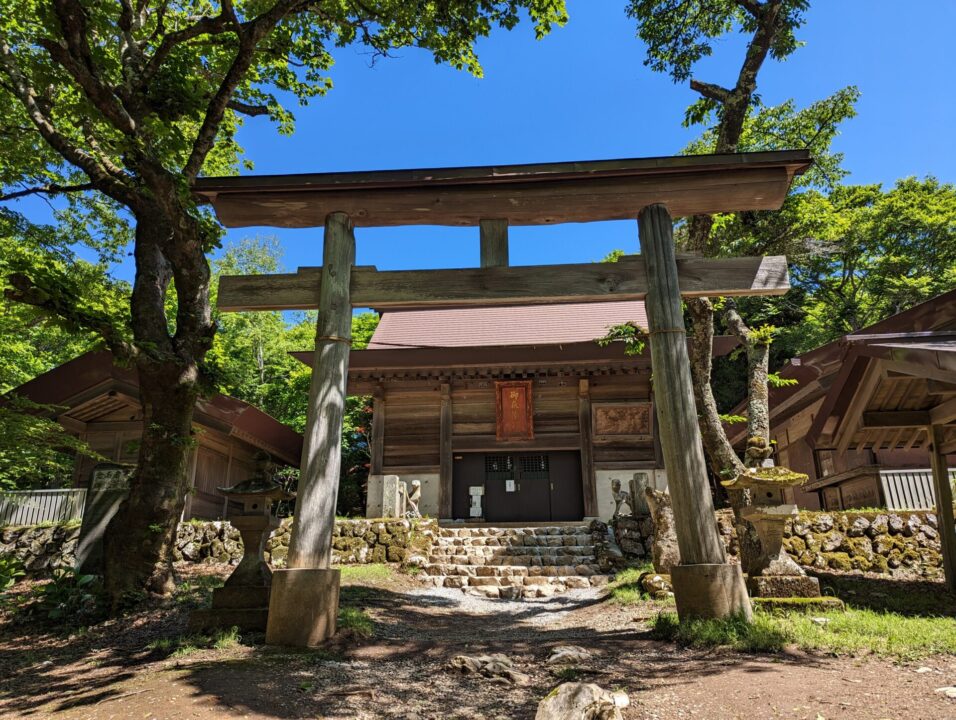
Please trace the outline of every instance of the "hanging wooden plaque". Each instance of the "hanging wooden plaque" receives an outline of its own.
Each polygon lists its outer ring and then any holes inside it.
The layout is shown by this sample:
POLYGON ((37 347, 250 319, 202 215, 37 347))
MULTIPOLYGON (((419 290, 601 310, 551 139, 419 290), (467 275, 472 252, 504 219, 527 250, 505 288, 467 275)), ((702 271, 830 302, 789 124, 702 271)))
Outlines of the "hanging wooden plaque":
POLYGON ((648 441, 653 439, 653 408, 651 402, 621 402, 617 403, 596 403, 592 405, 593 413, 593 426, 592 431, 595 442, 632 441, 648 441))
POLYGON ((532 381, 499 381, 495 383, 496 389, 496 436, 498 440, 528 440, 533 439, 533 392, 532 381))

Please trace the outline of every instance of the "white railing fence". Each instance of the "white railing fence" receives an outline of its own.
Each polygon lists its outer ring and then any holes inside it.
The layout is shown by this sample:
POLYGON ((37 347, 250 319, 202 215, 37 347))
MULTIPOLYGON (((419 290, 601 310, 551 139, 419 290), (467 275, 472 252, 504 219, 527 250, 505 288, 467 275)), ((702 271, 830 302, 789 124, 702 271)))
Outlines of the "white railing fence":
MULTIPOLYGON (((928 510, 935 507, 935 498, 933 486, 932 473, 931 469, 894 469, 880 471, 880 480, 888 509, 895 510, 928 510)), ((951 483, 956 481, 956 468, 949 470, 951 483)))
POLYGON ((87 490, 81 487, 80 489, 66 489, 0 492, 0 527, 5 526, 35 525, 43 523, 52 523, 57 524, 82 520, 87 490))

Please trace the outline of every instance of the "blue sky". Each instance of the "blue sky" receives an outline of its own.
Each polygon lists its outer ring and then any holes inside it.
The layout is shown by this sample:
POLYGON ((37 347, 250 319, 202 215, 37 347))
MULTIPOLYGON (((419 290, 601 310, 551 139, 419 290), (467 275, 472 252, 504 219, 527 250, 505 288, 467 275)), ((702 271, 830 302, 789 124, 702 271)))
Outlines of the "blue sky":
MULTIPOLYGON (((374 64, 361 49, 340 50, 332 73, 335 89, 308 107, 296 109, 298 131, 291 137, 280 137, 266 118, 250 119, 239 137, 258 173, 291 173, 595 159, 675 154, 700 131, 680 127, 684 111, 697 95, 643 66, 644 50, 620 0, 569 0, 570 23, 537 42, 530 24, 496 33, 477 47, 486 75, 481 80, 434 63, 426 53, 410 49, 374 64)), ((817 0, 799 37, 807 43, 784 63, 768 61, 760 77, 760 95, 768 105, 793 97, 802 107, 852 83, 862 90, 858 117, 845 125, 835 147, 845 154, 850 183, 891 182, 902 176, 932 174, 945 181, 956 182, 956 90, 950 74, 956 63, 956 45, 950 36, 956 24, 956 2, 900 4, 891 0, 817 0)), ((357 263, 387 269, 475 266, 478 262, 478 228, 411 227, 357 230, 357 263)), ((511 264, 583 262, 599 259, 613 248, 637 249, 634 222, 511 229, 511 264)), ((258 233, 278 235, 285 249, 285 267, 321 264, 321 230, 254 229, 229 230, 227 242, 258 233)), ((728 37, 695 74, 703 80, 732 84, 742 56, 742 42, 728 37)), ((131 262, 115 269, 118 276, 132 279, 131 262)))

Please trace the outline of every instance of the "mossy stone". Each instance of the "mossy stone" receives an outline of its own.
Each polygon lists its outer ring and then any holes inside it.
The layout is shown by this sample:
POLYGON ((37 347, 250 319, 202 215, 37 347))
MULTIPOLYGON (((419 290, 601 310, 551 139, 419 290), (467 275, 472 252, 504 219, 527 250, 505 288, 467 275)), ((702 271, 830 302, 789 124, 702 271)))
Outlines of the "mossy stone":
POLYGON ((807 550, 807 544, 802 538, 797 536, 784 539, 784 545, 787 551, 792 555, 799 556, 807 550))
POLYGON ((885 574, 889 572, 889 567, 887 562, 887 558, 881 555, 875 553, 871 561, 871 571, 885 574))
POLYGON ((386 558, 388 562, 398 562, 396 563, 404 562, 407 556, 407 548, 394 544, 387 547, 386 558))
POLYGON ((853 565, 849 555, 844 552, 834 552, 830 553, 822 553, 821 556, 827 561, 827 566, 833 569, 845 572, 847 572, 853 569, 853 565))
POLYGON ((371 548, 369 555, 369 562, 374 563, 383 563, 387 562, 387 548, 385 545, 377 544, 371 548))

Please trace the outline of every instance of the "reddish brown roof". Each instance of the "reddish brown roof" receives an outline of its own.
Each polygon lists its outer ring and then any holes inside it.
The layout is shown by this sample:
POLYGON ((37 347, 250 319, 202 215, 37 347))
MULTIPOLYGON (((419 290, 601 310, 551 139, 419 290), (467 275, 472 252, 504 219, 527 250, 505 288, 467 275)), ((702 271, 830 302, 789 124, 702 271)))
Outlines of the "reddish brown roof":
MULTIPOLYGON (((794 358, 779 371, 781 378, 798 380, 796 385, 770 388, 769 397, 772 424, 776 424, 825 395, 833 393, 835 397, 843 387, 843 380, 851 371, 851 355, 860 344, 879 345, 881 341, 896 337, 901 333, 934 335, 941 337, 956 329, 956 289, 927 300, 906 310, 879 321, 850 335, 846 335, 794 358), (780 411, 781 406, 788 408, 784 413, 780 411)), ((742 423, 726 427, 731 442, 736 445, 746 439, 746 425, 742 423)), ((746 415, 747 400, 743 399, 731 414, 746 415)), ((898 349, 915 348, 912 342, 898 349)), ((953 351, 946 340, 947 347, 934 349, 953 351)), ((925 343, 933 342, 928 336, 925 343)))
POLYGON ((549 345, 589 342, 606 334, 608 327, 630 321, 646 328, 647 321, 644 303, 640 301, 619 301, 615 302, 456 308, 413 310, 397 310, 384 313, 369 345, 369 350, 426 348, 549 345))
MULTIPOLYGON (((139 400, 138 379, 135 371, 114 364, 111 353, 100 351, 86 353, 35 378, 9 392, 24 397, 36 403, 55 406, 55 415, 69 414, 69 409, 88 403, 95 398, 125 394, 135 401, 139 400)), ((215 427, 256 447, 264 449, 283 461, 295 465, 299 462, 303 440, 301 435, 259 409, 241 400, 226 395, 219 394, 197 401, 194 421, 198 424, 215 427)), ((112 406, 102 404, 97 406, 105 412, 112 406)))

